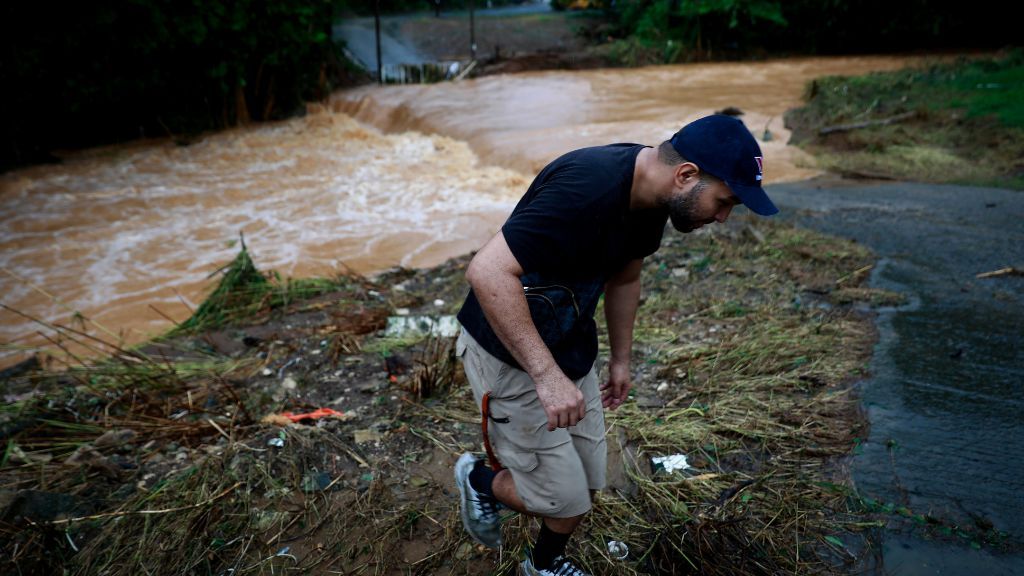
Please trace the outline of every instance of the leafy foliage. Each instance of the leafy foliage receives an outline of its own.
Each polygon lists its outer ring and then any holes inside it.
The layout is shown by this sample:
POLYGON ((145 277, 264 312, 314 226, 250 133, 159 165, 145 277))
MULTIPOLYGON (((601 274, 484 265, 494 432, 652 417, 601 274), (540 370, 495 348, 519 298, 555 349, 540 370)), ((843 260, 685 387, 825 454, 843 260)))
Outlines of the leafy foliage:
POLYGON ((186 141, 189 133, 289 115, 306 101, 327 95, 332 80, 345 72, 337 47, 331 40, 331 26, 341 7, 340 0, 232 0, 175 2, 171 0, 102 1, 61 5, 59 9, 45 3, 7 2, 0 11, 3 41, 0 74, 6 89, 2 97, 5 120, 0 166, 43 160, 50 149, 94 144, 151 135, 170 135, 186 141))
POLYGON ((862 53, 944 48, 997 48, 1017 42, 1008 20, 992 16, 999 13, 997 3, 988 1, 964 11, 960 5, 932 0, 894 3, 877 0, 793 0, 785 3, 777 0, 616 0, 605 9, 615 34, 623 42, 658 48, 663 60, 668 62, 726 55, 756 55, 767 52, 832 53, 862 53))

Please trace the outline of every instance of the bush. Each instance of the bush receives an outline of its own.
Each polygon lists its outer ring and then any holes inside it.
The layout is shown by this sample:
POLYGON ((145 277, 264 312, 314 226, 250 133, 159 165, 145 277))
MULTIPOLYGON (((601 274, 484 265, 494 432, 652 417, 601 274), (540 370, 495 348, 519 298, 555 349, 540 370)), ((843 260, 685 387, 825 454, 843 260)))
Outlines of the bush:
POLYGON ((4 41, 0 69, 4 87, 3 110, 7 115, 0 154, 0 168, 44 159, 51 148, 84 146, 145 136, 179 135, 257 120, 279 118, 294 112, 304 101, 328 95, 332 78, 341 74, 340 53, 331 40, 331 25, 340 7, 339 0, 222 0, 183 2, 168 0, 99 0, 95 2, 62 4, 58 8, 44 3, 10 2, 0 9, 4 41))
POLYGON ((1012 19, 997 15, 1005 11, 1002 4, 989 0, 965 10, 962 5, 941 0, 918 0, 896 3, 879 0, 738 0, 618 0, 606 10, 609 20, 617 25, 616 35, 621 38, 632 37, 646 45, 663 44, 668 40, 684 45, 683 53, 700 57, 716 54, 747 55, 765 51, 809 53, 871 53, 931 49, 998 48, 1019 43, 1012 19))

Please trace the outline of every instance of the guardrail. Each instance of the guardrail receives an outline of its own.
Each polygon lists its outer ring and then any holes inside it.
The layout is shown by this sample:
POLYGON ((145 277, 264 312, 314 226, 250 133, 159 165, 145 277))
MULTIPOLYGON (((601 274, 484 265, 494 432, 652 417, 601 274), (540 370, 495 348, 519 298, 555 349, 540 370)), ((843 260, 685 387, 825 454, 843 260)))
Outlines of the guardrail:
POLYGON ((422 84, 461 80, 475 67, 476 61, 472 60, 467 63, 459 61, 450 61, 428 62, 413 64, 386 64, 381 67, 381 82, 385 84, 422 84))

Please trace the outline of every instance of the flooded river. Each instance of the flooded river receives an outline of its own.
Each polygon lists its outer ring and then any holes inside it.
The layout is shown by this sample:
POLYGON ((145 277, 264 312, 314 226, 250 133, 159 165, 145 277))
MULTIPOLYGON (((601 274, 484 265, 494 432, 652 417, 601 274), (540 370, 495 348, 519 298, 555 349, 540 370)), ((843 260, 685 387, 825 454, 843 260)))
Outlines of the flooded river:
POLYGON ((336 94, 331 107, 389 132, 418 131, 442 134, 467 142, 485 163, 504 166, 532 175, 559 154, 578 147, 616 142, 657 143, 672 135, 682 124, 732 105, 744 111, 743 121, 760 140, 765 157, 767 180, 776 182, 800 180, 817 174, 810 160, 800 150, 786 145, 790 133, 783 127, 782 113, 799 104, 807 82, 820 75, 855 74, 905 65, 906 59, 884 58, 855 58, 827 59, 813 58, 750 63, 723 63, 567 72, 558 71, 487 77, 470 82, 409 86, 369 86, 336 94), (770 138, 762 139, 767 129, 770 138))
MULTIPOLYGON (((165 143, 93 150, 57 167, 38 167, 5 175, 0 182, 0 281, 5 305, 49 321, 68 321, 72 308, 133 343, 171 327, 165 316, 181 321, 202 300, 209 274, 233 259, 241 232, 258 267, 294 277, 332 276, 350 269, 368 273, 395 266, 428 266, 473 249, 498 226, 529 180, 512 170, 481 166, 466 144, 442 137, 411 133, 387 136, 344 115, 315 110, 304 118, 268 126, 213 135, 187 148, 165 143)), ((7 364, 17 357, 21 348, 35 344, 37 325, 8 311, 0 311, 7 364)))
MULTIPOLYGON (((780 60, 767 62, 684 65, 641 69, 531 73, 425 86, 368 86, 336 94, 326 108, 316 107, 304 118, 209 135, 189 147, 153 142, 95 149, 71 155, 62 165, 33 167, 0 175, 0 287, 3 304, 46 321, 68 321, 74 309, 134 343, 171 326, 164 316, 182 320, 202 298, 208 275, 233 257, 242 231, 258 266, 292 276, 329 276, 350 268, 368 274, 397 265, 429 266, 477 247, 496 230, 538 169, 554 157, 574 147, 620 141, 655 144, 671 135, 683 123, 726 106, 739 106, 749 127, 764 143, 767 182, 797 180, 816 174, 807 158, 789 146, 780 115, 798 104, 806 82, 817 76, 897 68, 906 60, 878 57, 780 60)), ((36 323, 0 310, 0 365, 11 363, 40 342, 36 323)))

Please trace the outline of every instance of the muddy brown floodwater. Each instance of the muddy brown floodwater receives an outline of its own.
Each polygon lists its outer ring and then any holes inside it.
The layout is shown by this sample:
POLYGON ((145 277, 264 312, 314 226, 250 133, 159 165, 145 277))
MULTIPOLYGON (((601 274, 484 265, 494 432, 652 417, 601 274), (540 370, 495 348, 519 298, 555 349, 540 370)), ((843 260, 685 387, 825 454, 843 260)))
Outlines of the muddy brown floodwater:
POLYGON ((812 160, 796 148, 785 145, 790 135, 783 125, 782 115, 787 109, 801 105, 801 97, 809 80, 823 75, 854 74, 905 67, 908 59, 891 57, 862 57, 854 58, 805 58, 760 62, 696 64, 625 69, 539 72, 485 77, 469 82, 406 86, 367 86, 335 94, 331 107, 389 132, 417 131, 441 134, 467 142, 485 163, 503 166, 533 175, 555 157, 573 148, 617 142, 657 143, 671 136, 682 124, 733 105, 745 112, 743 120, 760 141, 767 128, 772 138, 761 142, 766 164, 765 177, 768 183, 806 179, 817 174, 812 160))
MULTIPOLYGON (((752 63, 723 63, 593 71, 528 73, 425 86, 368 86, 335 94, 328 107, 313 106, 306 117, 211 135, 186 148, 167 142, 150 142, 96 149, 74 154, 61 165, 33 167, 0 175, 0 302, 48 322, 68 322, 74 309, 135 343, 169 328, 168 317, 183 320, 202 298, 208 275, 233 257, 242 231, 258 266, 293 277, 334 275, 348 268, 370 274, 396 265, 429 266, 478 247, 497 229, 533 176, 547 161, 575 147, 621 141, 657 144, 686 122, 729 105, 745 110, 744 120, 759 139, 769 130, 773 138, 762 143, 767 184, 815 176, 811 160, 790 146, 780 115, 798 104, 806 82, 817 76, 899 68, 908 62, 902 57, 792 59, 752 63)), ((36 323, 0 309, 0 366, 11 364, 42 343, 36 323)))
MULTIPOLYGON (((294 277, 332 276, 348 268, 367 273, 398 265, 428 266, 473 249, 496 227, 529 180, 508 169, 481 166, 466 144, 442 137, 407 134, 387 136, 344 115, 315 110, 305 117, 269 126, 219 133, 187 148, 166 143, 93 150, 57 167, 38 167, 0 176, 0 302, 47 321, 68 321, 71 308, 135 343, 170 327, 163 314, 180 321, 202 298, 210 274, 233 258, 241 231, 258 267, 294 277)), ((15 362, 22 347, 37 345, 39 325, 0 309, 5 364, 15 362)))

